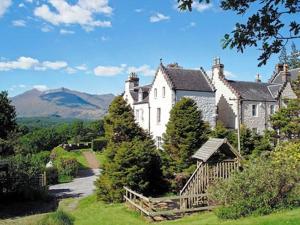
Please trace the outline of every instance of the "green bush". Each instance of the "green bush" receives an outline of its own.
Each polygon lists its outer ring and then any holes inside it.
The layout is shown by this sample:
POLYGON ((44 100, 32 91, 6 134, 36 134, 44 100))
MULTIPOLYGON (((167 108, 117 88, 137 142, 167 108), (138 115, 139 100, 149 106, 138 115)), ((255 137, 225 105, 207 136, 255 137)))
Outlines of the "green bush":
POLYGON ((75 177, 77 175, 79 164, 76 159, 77 158, 60 158, 57 163, 56 165, 58 170, 59 175, 66 176, 75 177))
POLYGON ((219 209, 215 211, 220 218, 234 219, 252 214, 258 214, 260 215, 267 214, 275 210, 282 208, 287 208, 300 205, 300 188, 299 184, 300 180, 300 143, 289 143, 279 147, 271 154, 251 161, 245 166, 242 172, 234 174, 230 179, 217 182, 209 188, 209 193, 211 200, 220 205, 219 209))
POLYGON ((47 215, 40 221, 39 220, 38 225, 73 225, 74 223, 74 218, 69 214, 61 210, 57 210, 57 211, 47 215))
POLYGON ((102 151, 107 145, 107 140, 103 137, 96 139, 92 141, 92 150, 95 151, 102 151))

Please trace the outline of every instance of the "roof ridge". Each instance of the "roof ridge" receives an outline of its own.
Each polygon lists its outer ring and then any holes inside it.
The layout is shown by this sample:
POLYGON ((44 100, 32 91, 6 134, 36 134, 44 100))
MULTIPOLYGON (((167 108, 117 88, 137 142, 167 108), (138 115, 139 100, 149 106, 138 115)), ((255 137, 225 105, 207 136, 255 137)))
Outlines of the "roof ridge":
POLYGON ((220 79, 224 84, 226 86, 237 96, 237 98, 241 99, 242 98, 240 93, 233 87, 232 88, 232 84, 231 86, 230 84, 226 78, 222 76, 219 76, 220 79))
POLYGON ((202 68, 204 67, 200 67, 200 71, 203 73, 204 77, 207 81, 209 85, 212 89, 214 91, 216 91, 216 89, 211 80, 208 76, 204 69, 202 68))

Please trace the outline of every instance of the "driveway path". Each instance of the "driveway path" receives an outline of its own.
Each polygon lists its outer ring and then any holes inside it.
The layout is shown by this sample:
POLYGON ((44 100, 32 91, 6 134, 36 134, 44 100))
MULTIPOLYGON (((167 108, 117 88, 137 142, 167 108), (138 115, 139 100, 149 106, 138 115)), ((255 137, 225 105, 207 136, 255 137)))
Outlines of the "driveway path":
POLYGON ((85 151, 87 152, 82 152, 85 157, 91 169, 83 170, 79 171, 77 176, 72 182, 68 183, 58 184, 49 186, 49 193, 59 198, 80 197, 84 197, 92 194, 95 188, 94 183, 100 173, 99 164, 93 152, 91 152, 85 151))

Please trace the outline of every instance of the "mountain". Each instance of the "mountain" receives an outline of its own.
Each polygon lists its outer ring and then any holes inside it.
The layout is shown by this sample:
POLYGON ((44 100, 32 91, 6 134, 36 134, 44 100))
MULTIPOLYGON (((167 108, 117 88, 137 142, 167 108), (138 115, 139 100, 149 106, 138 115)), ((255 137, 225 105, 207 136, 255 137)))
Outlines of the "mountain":
POLYGON ((36 89, 33 89, 11 98, 13 104, 16 108, 17 113, 18 117, 45 117, 52 116, 66 118, 91 119, 98 119, 102 117, 106 113, 109 106, 115 95, 111 94, 99 95, 94 95, 76 91, 71 90, 64 88, 50 90, 44 91, 40 91, 36 89))

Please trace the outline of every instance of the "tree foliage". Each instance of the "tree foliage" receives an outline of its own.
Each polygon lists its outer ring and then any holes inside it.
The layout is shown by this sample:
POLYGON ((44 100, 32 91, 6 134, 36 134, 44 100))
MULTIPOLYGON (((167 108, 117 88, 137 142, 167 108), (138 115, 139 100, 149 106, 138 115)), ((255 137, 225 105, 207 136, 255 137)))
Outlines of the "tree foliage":
POLYGON ((206 140, 208 131, 207 126, 202 119, 202 113, 198 108, 194 100, 187 98, 183 98, 176 103, 170 112, 170 118, 166 126, 166 132, 163 138, 164 140, 163 148, 167 158, 169 162, 168 169, 171 173, 177 173, 181 172, 186 169, 193 164, 191 157, 201 146, 206 140))
POLYGON ((124 193, 123 187, 126 186, 146 195, 154 194, 158 192, 162 184, 162 176, 159 156, 156 149, 152 138, 139 127, 135 122, 134 116, 131 108, 120 95, 114 99, 109 108, 108 115, 106 116, 104 121, 105 133, 108 143, 107 147, 104 151, 106 158, 103 168, 102 174, 96 182, 98 199, 108 202, 117 202, 122 201, 123 191, 124 193))
MULTIPOLYGON (((224 35, 223 43, 223 47, 235 48, 239 52, 243 52, 248 47, 258 47, 262 52, 259 58, 259 66, 265 64, 272 54, 278 53, 288 40, 300 38, 300 25, 299 21, 300 9, 300 2, 297 0, 266 0, 262 1, 258 0, 221 0, 220 3, 221 8, 226 11, 230 10, 235 12, 239 15, 245 15, 248 17, 246 23, 236 23, 233 31, 229 35, 228 33, 224 35), (253 7, 258 10, 253 11, 253 7)), ((179 4, 179 8, 182 10, 193 10, 193 3, 198 2, 205 4, 211 2, 211 0, 177 0, 179 4)))
POLYGON ((0 138, 2 139, 6 139, 10 133, 14 132, 15 131, 17 127, 16 118, 16 114, 14 106, 11 104, 11 100, 8 97, 8 93, 4 91, 3 91, 1 92, 0 93, 0 138))
POLYGON ((246 164, 243 171, 235 174, 227 180, 223 180, 219 181, 210 187, 209 192, 211 199, 221 205, 217 211, 217 215, 222 218, 233 219, 254 214, 267 214, 275 210, 282 208, 288 208, 292 206, 299 206, 299 202, 300 190, 299 186, 300 178, 300 142, 296 143, 286 143, 276 148, 277 149, 268 156, 254 159, 246 164))

